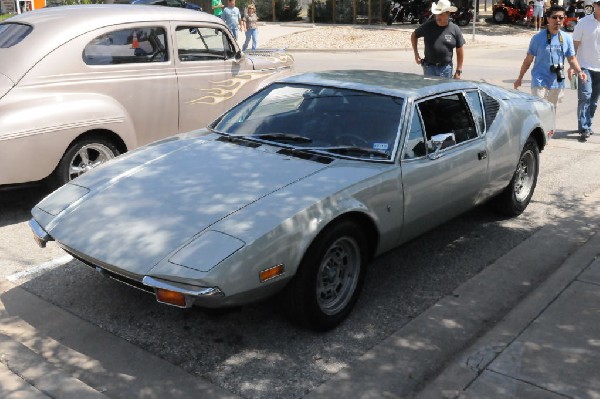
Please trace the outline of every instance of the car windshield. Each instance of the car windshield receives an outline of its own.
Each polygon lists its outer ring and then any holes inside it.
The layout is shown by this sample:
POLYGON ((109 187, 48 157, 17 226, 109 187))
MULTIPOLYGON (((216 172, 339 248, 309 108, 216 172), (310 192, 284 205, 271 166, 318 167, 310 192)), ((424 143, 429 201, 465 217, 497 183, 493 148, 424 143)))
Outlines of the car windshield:
POLYGON ((276 83, 257 93, 232 109, 212 124, 211 128, 220 133, 243 137, 248 139, 271 142, 278 145, 311 151, 326 152, 332 155, 344 157, 384 161, 393 159, 397 146, 404 99, 386 95, 341 88, 311 85, 276 83))

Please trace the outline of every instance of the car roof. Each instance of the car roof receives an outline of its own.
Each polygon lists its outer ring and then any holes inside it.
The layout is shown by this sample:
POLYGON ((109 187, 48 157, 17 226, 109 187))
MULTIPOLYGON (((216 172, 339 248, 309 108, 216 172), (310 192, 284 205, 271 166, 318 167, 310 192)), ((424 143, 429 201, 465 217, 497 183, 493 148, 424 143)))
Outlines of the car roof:
POLYGON ((279 80, 282 82, 329 86, 345 88, 384 94, 397 97, 413 98, 420 98, 442 92, 465 89, 478 88, 477 84, 470 81, 449 79, 436 77, 427 77, 420 75, 408 73, 373 70, 331 70, 333 71, 312 72, 295 75, 279 80))
POLYGON ((41 58, 53 50, 72 39, 84 33, 108 26, 126 23, 145 22, 178 21, 210 22, 223 25, 223 21, 219 18, 204 12, 182 8, 145 5, 117 4, 97 4, 93 5, 79 5, 44 8, 14 16, 2 23, 18 23, 30 25, 34 28, 31 33, 20 42, 10 48, 0 48, 0 71, 15 82, 41 58))

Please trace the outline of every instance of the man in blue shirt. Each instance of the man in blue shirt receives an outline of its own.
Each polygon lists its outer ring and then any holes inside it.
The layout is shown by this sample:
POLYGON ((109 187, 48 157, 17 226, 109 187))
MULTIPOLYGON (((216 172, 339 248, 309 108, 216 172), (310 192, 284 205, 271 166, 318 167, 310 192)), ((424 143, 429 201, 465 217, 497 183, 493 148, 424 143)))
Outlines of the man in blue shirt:
POLYGON ((241 15, 239 9, 235 5, 235 0, 228 0, 228 6, 224 8, 221 16, 224 21, 232 33, 235 39, 237 40, 239 27, 241 22, 241 15))
POLYGON ((532 93, 553 103, 556 112, 557 105, 564 94, 565 78, 564 62, 565 58, 581 79, 586 80, 585 75, 582 71, 575 56, 574 44, 571 36, 560 31, 565 17, 565 9, 560 6, 551 6, 548 11, 548 24, 547 29, 541 31, 532 37, 527 54, 522 64, 518 78, 514 83, 514 88, 518 89, 521 85, 523 77, 533 62, 531 85, 532 93))

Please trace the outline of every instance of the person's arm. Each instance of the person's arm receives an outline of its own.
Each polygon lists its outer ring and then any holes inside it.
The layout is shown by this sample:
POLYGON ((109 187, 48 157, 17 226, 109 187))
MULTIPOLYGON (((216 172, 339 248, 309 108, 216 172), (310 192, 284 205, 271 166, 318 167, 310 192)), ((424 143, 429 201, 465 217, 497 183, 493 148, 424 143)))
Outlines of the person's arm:
POLYGON ((518 78, 515 80, 514 85, 514 89, 518 89, 521 86, 523 77, 531 65, 535 57, 531 54, 527 54, 524 60, 520 70, 518 78))
POLYGON ((457 63, 456 70, 454 74, 454 79, 460 79, 461 77, 463 64, 464 56, 464 46, 462 46, 457 48, 456 47, 457 63))
POLYGON ((587 79, 587 75, 582 70, 580 66, 576 57, 577 56, 571 56, 566 58, 569 63, 571 68, 570 68, 568 73, 570 78, 572 77, 573 73, 576 73, 579 78, 585 83, 587 79))
POLYGON ((413 31, 411 35, 411 44, 413 49, 415 60, 416 63, 420 65, 422 62, 422 60, 417 49, 418 39, 414 31, 413 31))

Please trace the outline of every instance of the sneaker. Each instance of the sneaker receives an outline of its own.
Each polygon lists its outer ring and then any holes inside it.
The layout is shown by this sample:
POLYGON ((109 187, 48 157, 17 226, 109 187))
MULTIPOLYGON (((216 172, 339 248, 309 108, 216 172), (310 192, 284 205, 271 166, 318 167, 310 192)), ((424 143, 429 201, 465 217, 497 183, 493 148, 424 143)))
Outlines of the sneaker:
POLYGON ((585 142, 589 138, 592 133, 591 130, 587 129, 580 133, 580 141, 585 142))

